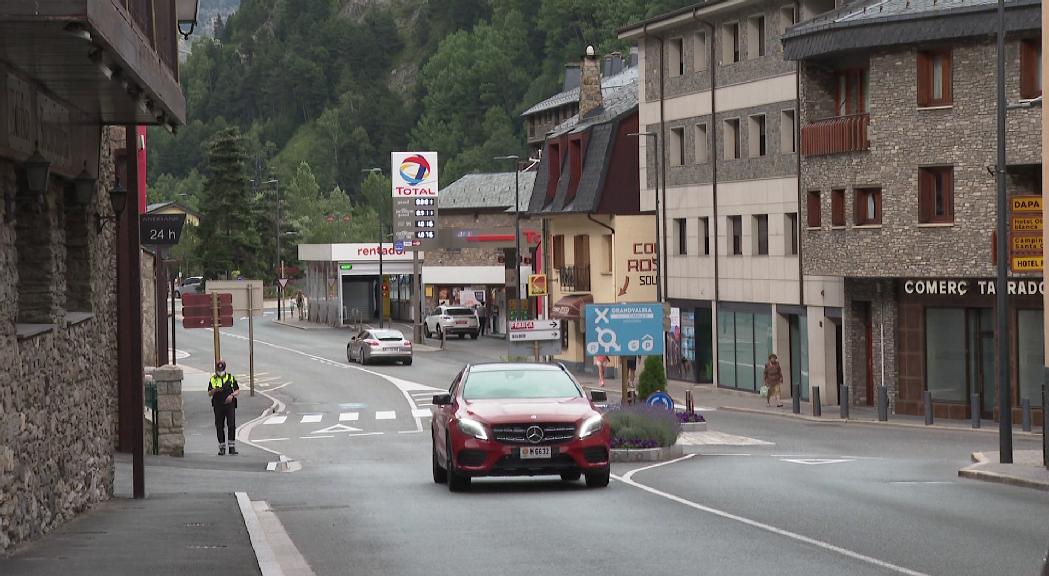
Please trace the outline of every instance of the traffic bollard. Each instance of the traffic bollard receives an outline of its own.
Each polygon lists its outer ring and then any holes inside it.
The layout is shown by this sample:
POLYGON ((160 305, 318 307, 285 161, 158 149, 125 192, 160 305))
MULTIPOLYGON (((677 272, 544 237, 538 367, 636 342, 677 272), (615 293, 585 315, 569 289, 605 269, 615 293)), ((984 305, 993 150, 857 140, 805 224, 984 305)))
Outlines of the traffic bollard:
POLYGON ((1031 410, 1030 399, 1026 398, 1021 399, 1022 419, 1022 430, 1025 432, 1031 432, 1031 410))
POLYGON ((792 387, 792 410, 793 414, 800 414, 801 391, 800 384, 793 384, 792 387))
POLYGON ((877 388, 878 412, 878 420, 883 422, 888 420, 888 400, 887 387, 880 385, 877 388))
POLYGON ((849 391, 847 386, 841 384, 839 394, 840 415, 841 419, 845 420, 849 419, 850 415, 849 408, 850 408, 849 397, 849 391))
POLYGON ((445 349, 446 341, 446 331, 442 329, 439 333, 440 334, 441 342, 440 347, 442 350, 445 349))
POLYGON ((925 419, 925 425, 934 425, 934 418, 931 393, 932 392, 926 391, 923 394, 924 413, 925 419))
POLYGON ((820 387, 816 386, 811 388, 812 408, 812 415, 815 417, 821 417, 822 413, 822 408, 820 392, 820 387))
POLYGON ((981 428, 980 403, 980 396, 977 392, 971 395, 971 425, 973 429, 977 429, 981 428))

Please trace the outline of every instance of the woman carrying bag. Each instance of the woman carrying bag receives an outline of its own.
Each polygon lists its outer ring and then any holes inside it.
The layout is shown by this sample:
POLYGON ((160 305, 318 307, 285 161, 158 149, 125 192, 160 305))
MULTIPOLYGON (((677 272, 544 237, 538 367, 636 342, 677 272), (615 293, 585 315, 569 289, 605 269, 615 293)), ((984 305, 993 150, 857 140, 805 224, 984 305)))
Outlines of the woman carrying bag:
POLYGON ((767 362, 764 368, 764 385, 762 389, 762 395, 766 398, 767 404, 771 406, 772 399, 775 398, 777 407, 782 407, 780 392, 780 388, 783 381, 782 367, 778 362, 777 354, 770 354, 767 362))

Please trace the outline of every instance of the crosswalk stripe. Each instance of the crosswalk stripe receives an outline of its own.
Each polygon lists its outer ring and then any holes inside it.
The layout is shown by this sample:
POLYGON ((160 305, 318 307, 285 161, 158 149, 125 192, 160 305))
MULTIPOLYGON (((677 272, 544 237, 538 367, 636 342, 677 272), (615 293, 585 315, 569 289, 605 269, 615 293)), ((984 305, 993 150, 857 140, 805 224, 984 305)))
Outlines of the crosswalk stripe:
POLYGON ((396 411, 377 411, 375 414, 375 420, 391 420, 396 418, 396 411))
POLYGON ((430 409, 415 409, 412 411, 413 417, 420 418, 431 417, 432 415, 430 409))
POLYGON ((274 416, 269 418, 262 423, 264 424, 283 424, 287 419, 286 414, 281 416, 274 416))
POLYGON ((359 418, 359 413, 355 412, 347 412, 345 413, 341 413, 339 419, 340 422, 347 421, 357 421, 359 418))
POLYGON ((307 414, 302 416, 300 423, 316 423, 321 422, 322 418, 323 418, 323 414, 307 414))

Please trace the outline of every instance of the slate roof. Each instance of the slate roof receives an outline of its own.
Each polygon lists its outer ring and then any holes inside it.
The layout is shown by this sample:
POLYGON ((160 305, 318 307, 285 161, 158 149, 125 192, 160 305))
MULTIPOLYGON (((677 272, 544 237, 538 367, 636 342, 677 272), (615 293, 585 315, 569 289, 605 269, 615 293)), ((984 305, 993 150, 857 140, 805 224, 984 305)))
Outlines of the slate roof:
MULTIPOLYGON (((579 103, 579 87, 555 95, 534 105, 520 115, 527 116, 550 109, 555 109, 570 103, 579 103)), ((638 80, 638 66, 632 66, 623 69, 620 73, 603 78, 601 83, 603 96, 607 98, 610 92, 622 87, 632 84, 636 84, 638 80)))
MULTIPOLYGON (((783 37, 784 53, 787 60, 798 60, 840 52, 994 34, 997 26, 997 0, 860 0, 833 10, 790 28, 783 37)), ((1006 0, 1006 31, 1011 32, 1040 29, 1040 0, 1006 0)))
POLYGON ((146 213, 151 213, 157 210, 172 206, 188 214, 191 214, 199 217, 199 213, 183 205, 173 201, 166 201, 163 202, 148 204, 145 210, 146 213))
MULTIPOLYGON (((441 190, 438 197, 439 210, 462 209, 503 209, 509 212, 513 212, 515 189, 514 172, 504 172, 502 173, 475 173, 466 175, 441 190)), ((523 212, 528 210, 530 196, 536 176, 535 170, 527 172, 520 172, 518 178, 520 209, 523 212)))

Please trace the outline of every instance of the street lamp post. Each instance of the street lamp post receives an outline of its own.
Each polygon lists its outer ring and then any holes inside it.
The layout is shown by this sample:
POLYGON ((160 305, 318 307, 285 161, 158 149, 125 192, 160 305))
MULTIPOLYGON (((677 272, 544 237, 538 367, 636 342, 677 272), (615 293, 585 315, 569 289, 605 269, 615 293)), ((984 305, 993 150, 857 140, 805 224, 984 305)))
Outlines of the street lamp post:
POLYGON ((629 136, 653 138, 656 158, 655 185, 655 210, 657 218, 656 229, 656 250, 659 261, 656 268, 656 278, 657 300, 662 304, 664 292, 663 287, 664 277, 663 268, 667 262, 663 247, 663 241, 666 235, 666 222, 665 205, 663 212, 660 211, 661 205, 659 191, 659 170, 662 160, 659 151, 659 140, 657 132, 648 131, 646 132, 630 133, 629 136))
MULTIPOLYGON (((378 251, 379 255, 379 300, 378 304, 379 310, 379 328, 384 328, 384 312, 385 296, 383 289, 385 285, 383 274, 383 244, 384 240, 383 233, 382 200, 381 196, 377 207, 378 215, 379 237, 378 251)), ((383 175, 381 168, 370 168, 362 170, 362 173, 375 174, 383 175)))
POLYGON ((520 269, 522 261, 520 239, 521 235, 520 224, 519 180, 519 163, 520 157, 517 155, 507 155, 503 156, 494 157, 495 160, 509 160, 513 162, 515 179, 515 205, 514 209, 515 219, 515 285, 516 297, 518 301, 522 300, 521 277, 520 269))
MULTIPOLYGON (((281 230, 282 210, 279 183, 279 179, 271 179, 261 183, 264 185, 275 184, 275 189, 277 209, 276 220, 276 260, 275 264, 278 271, 278 276, 277 289, 278 299, 277 320, 283 319, 282 311, 283 307, 283 288, 279 283, 284 277, 284 266, 281 257, 281 230)), ((255 180, 250 180, 254 186, 255 180)))
MULTIPOLYGON (((1000 457, 1000 463, 1013 463, 1011 396, 1009 377, 1009 353, 1007 297, 1008 248, 1006 181, 1006 144, 1005 139, 1007 103, 1005 89, 1004 10, 1004 0, 998 0, 997 15, 997 158, 996 165, 997 203, 997 271, 996 307, 998 342, 997 380, 998 390, 1000 457)), ((971 410, 980 410, 980 406, 973 406, 971 410)))

